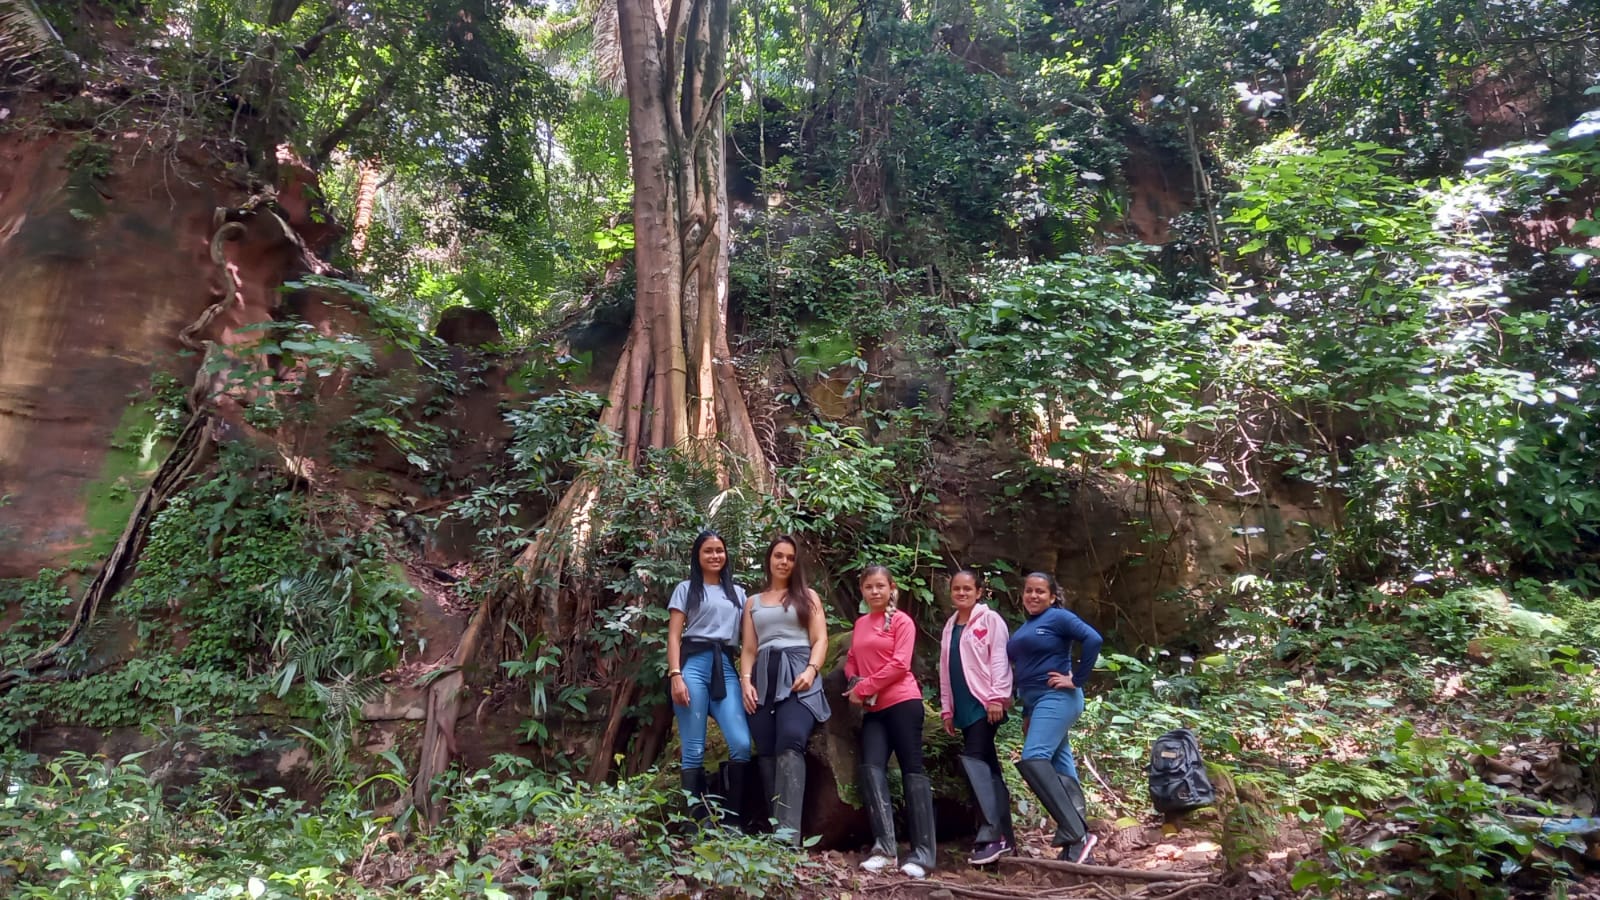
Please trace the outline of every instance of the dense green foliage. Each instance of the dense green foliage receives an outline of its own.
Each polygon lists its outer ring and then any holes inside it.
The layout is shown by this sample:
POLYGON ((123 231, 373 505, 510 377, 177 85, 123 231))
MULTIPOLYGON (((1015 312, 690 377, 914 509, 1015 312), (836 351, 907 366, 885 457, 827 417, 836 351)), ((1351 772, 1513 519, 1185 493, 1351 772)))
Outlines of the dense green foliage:
MULTIPOLYGON (((493 3, 165 0, 145 5, 41 3, 101 87, 45 104, 36 127, 73 132, 69 165, 91 182, 111 172, 110 137, 136 127, 162 153, 201 133, 256 176, 272 176, 281 142, 319 174, 326 214, 353 226, 366 187, 376 199, 364 236, 335 251, 355 281, 310 276, 285 291, 357 309, 368 333, 334 334, 285 313, 247 348, 272 364, 218 371, 259 436, 237 442, 154 518, 138 572, 87 642, 0 699, 0 738, 49 722, 144 729, 163 749, 139 761, 5 757, 0 886, 17 893, 182 896, 446 896, 651 894, 668 888, 783 892, 795 858, 771 843, 717 836, 691 849, 672 813, 680 798, 647 776, 580 790, 556 727, 614 684, 637 685, 629 718, 644 723, 663 701, 663 605, 699 529, 717 527, 748 585, 772 533, 800 534, 836 628, 854 616, 853 572, 886 562, 924 629, 938 627, 940 576, 958 563, 948 535, 950 457, 988 457, 985 516, 1032 521, 1042 507, 1072 509, 1090 488, 1130 491, 1126 525, 1153 549, 1174 539, 1168 509, 1227 503, 1244 514, 1289 490, 1326 516, 1275 557, 1245 556, 1234 584, 1160 582, 1196 610, 1164 649, 1115 632, 1079 744, 1107 777, 1093 792, 1102 813, 1140 816, 1138 767, 1154 734, 1181 723, 1200 730, 1225 795, 1210 822, 1233 870, 1300 833, 1317 844, 1292 878, 1316 895, 1489 896, 1564 875, 1559 854, 1516 817, 1561 812, 1488 778, 1480 762, 1511 746, 1551 747, 1591 797, 1600 789, 1595 670, 1600 582, 1600 286, 1593 281, 1600 173, 1600 34, 1578 0, 1254 0, 742 5, 736 12, 729 103, 734 351, 767 460, 709 460, 661 450, 624 462, 618 437, 592 427, 604 403, 588 365, 619 343, 633 306, 626 115, 595 9, 493 3), (566 488, 594 483, 586 556, 565 569, 586 604, 554 624, 514 602, 490 669, 512 682, 527 751, 550 776, 513 763, 436 786, 450 805, 441 828, 425 836, 387 793, 403 781, 405 748, 357 784, 356 712, 421 642, 408 628, 418 601, 401 570, 454 539, 475 563, 447 576, 460 603, 519 593, 510 569, 566 488), (216 722, 253 713, 281 717, 315 747, 328 797, 319 807, 246 790, 223 762, 181 785, 150 776, 181 743, 226 756, 253 748, 216 722), (470 447, 455 413, 494 371, 513 373, 496 435, 470 447), (447 348, 425 328, 461 304, 494 313, 508 344, 447 348), (768 464, 774 491, 718 477, 768 464)), ((80 574, 52 572, 0 587, 0 664, 12 669, 60 633, 80 574)), ((157 383, 145 449, 176 435, 183 390, 157 383)), ((1016 575, 1040 560, 985 559, 1004 609, 1016 575)), ((648 729, 629 728, 617 752, 642 753, 648 729)))
POLYGON ((1532 884, 1568 870, 1549 853, 1528 863, 1536 842, 1560 848, 1562 836, 1537 834, 1537 817, 1562 809, 1503 786, 1506 782, 1483 762, 1525 747, 1557 746, 1579 773, 1580 791, 1593 789, 1600 771, 1600 743, 1590 724, 1600 711, 1591 605, 1561 589, 1526 580, 1512 593, 1468 587, 1436 595, 1416 588, 1307 602, 1315 594, 1306 584, 1242 578, 1226 619, 1218 625, 1216 652, 1200 658, 1152 659, 1111 653, 1106 665, 1117 685, 1089 703, 1081 747, 1123 791, 1102 797, 1110 813, 1140 788, 1136 776, 1148 742, 1168 727, 1191 727, 1200 733, 1219 783, 1228 784, 1211 824, 1231 866, 1258 862, 1282 829, 1304 826, 1318 835, 1325 855, 1308 859, 1294 872, 1294 884, 1324 896, 1360 896, 1372 889, 1389 896, 1500 895, 1507 883, 1532 884), (1367 821, 1386 827, 1375 841, 1359 839, 1371 830, 1356 825, 1367 821), (1396 858, 1418 861, 1415 866, 1395 866, 1396 858))
MULTIPOLYGON (((383 773, 358 784, 337 784, 323 804, 312 806, 284 797, 281 789, 253 790, 240 784, 236 770, 208 766, 195 783, 165 788, 149 753, 109 762, 69 753, 48 762, 10 750, 0 757, 0 777, 8 788, 0 803, 0 886, 8 897, 122 900, 128 897, 362 898, 369 897, 479 898, 605 896, 656 896, 667 890, 704 890, 703 896, 762 896, 779 893, 807 868, 794 851, 774 839, 686 832, 680 791, 658 787, 653 774, 597 788, 528 770, 526 762, 513 756, 468 780, 445 828, 401 854, 393 838, 401 822, 378 810, 406 787, 402 772, 383 773)), ((153 753, 180 753, 187 748, 177 735, 153 753)))

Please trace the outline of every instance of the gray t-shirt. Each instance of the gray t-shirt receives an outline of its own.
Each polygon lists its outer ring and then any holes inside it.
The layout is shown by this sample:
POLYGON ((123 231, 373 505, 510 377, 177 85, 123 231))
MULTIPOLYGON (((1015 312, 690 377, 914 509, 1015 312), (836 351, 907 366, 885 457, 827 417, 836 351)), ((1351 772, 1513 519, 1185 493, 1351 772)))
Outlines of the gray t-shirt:
POLYGON ((758 639, 758 650, 769 647, 780 648, 794 646, 810 647, 808 630, 800 625, 797 610, 792 607, 786 609, 780 604, 769 607, 762 602, 762 594, 750 600, 753 625, 758 639))
POLYGON ((730 642, 738 642, 740 619, 746 598, 745 589, 735 586, 736 602, 730 602, 723 588, 718 584, 708 583, 704 585, 704 595, 698 608, 691 615, 687 608, 690 583, 687 579, 678 584, 669 600, 669 609, 683 611, 688 616, 683 637, 730 642))

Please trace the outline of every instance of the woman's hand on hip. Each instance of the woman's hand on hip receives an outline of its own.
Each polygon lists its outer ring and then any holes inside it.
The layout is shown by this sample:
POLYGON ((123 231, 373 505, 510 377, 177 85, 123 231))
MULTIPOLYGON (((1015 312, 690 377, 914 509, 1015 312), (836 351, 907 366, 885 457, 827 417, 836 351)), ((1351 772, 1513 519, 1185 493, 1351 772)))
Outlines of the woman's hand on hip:
POLYGON ((673 703, 678 706, 689 707, 691 700, 684 675, 678 674, 670 678, 671 685, 670 692, 673 703))
POLYGON ((1060 690, 1071 690, 1075 688, 1075 684, 1070 673, 1065 674, 1053 671, 1049 673, 1047 684, 1050 688, 1060 690))

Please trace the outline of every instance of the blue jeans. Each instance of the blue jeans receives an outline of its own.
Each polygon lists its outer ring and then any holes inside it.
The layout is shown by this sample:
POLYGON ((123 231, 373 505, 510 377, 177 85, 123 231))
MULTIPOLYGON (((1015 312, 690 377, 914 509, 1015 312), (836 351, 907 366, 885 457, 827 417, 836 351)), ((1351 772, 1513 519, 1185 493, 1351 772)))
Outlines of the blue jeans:
POLYGON ((1029 719, 1022 752, 1022 760, 1049 759, 1057 772, 1077 779, 1078 775, 1075 760, 1070 748, 1069 731, 1084 711, 1085 702, 1081 688, 1068 690, 1050 689, 1025 704, 1025 712, 1029 719))
POLYGON ((735 665, 729 659, 723 659, 723 671, 726 695, 721 701, 712 701, 710 688, 714 661, 713 651, 703 651, 692 655, 682 663, 682 675, 690 696, 690 703, 687 707, 674 704, 674 712, 678 725, 681 747, 681 764, 684 769, 702 768, 708 715, 716 721, 727 743, 730 760, 747 761, 751 760, 751 738, 735 665))

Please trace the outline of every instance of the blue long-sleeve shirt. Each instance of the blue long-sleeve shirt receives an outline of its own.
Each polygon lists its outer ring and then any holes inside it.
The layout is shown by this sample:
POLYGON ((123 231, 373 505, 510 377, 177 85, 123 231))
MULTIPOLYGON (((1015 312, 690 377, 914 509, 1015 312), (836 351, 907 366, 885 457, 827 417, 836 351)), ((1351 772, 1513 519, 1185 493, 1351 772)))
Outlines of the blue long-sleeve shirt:
POLYGON ((1036 616, 1032 616, 1013 632, 1007 645, 1007 654, 1015 669, 1015 682, 1018 695, 1028 705, 1049 689, 1048 678, 1051 672, 1071 672, 1075 686, 1082 688, 1089 680, 1103 642, 1100 634, 1075 614, 1061 608, 1051 607, 1036 616), (1073 662, 1072 645, 1076 642, 1082 645, 1077 664, 1073 662))

